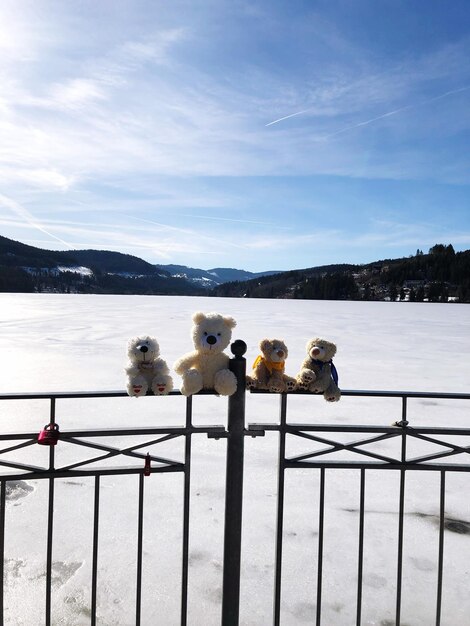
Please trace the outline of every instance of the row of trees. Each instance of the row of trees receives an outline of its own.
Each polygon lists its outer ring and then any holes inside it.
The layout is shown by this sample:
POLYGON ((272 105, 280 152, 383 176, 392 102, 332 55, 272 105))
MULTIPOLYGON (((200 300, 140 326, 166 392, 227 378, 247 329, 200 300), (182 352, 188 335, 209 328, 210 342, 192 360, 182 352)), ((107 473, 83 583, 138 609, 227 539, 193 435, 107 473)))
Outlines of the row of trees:
POLYGON ((457 285, 467 278, 470 272, 470 255, 468 252, 456 253, 452 245, 437 244, 430 249, 426 256, 418 249, 416 256, 390 264, 387 271, 386 281, 399 285, 410 279, 419 280, 424 280, 427 282, 446 282, 457 285))
POLYGON ((353 300, 358 299, 359 295, 358 287, 352 275, 343 273, 337 273, 333 274, 327 274, 323 276, 316 276, 306 279, 300 284, 295 287, 293 294, 293 298, 331 300, 353 300))
POLYGON ((444 283, 439 283, 432 283, 425 289, 424 285, 420 285, 417 289, 412 288, 408 289, 403 288, 399 289, 394 285, 391 286, 389 290, 389 297, 391 301, 403 301, 407 300, 411 302, 421 302, 425 301, 434 302, 448 302, 449 298, 449 287, 444 283))
POLYGON ((19 293, 30 293, 35 291, 35 285, 31 276, 25 271, 20 268, 10 267, 4 265, 0 265, 0 292, 19 293))
POLYGON ((0 292, 24 292, 89 293, 136 295, 199 295, 203 291, 182 279, 170 277, 161 277, 157 275, 143 276, 136 277, 115 275, 98 272, 88 275, 70 271, 59 272, 54 269, 39 269, 28 272, 20 268, 4 266, 0 266, 0 292))
POLYGON ((414 257, 395 260, 385 260, 362 266, 331 266, 292 271, 248 281, 222 284, 213 290, 212 294, 216 296, 240 297, 326 299, 399 300, 441 302, 448 302, 450 296, 455 296, 461 302, 470 302, 470 251, 455 253, 452 245, 436 244, 425 254, 419 249, 414 257))

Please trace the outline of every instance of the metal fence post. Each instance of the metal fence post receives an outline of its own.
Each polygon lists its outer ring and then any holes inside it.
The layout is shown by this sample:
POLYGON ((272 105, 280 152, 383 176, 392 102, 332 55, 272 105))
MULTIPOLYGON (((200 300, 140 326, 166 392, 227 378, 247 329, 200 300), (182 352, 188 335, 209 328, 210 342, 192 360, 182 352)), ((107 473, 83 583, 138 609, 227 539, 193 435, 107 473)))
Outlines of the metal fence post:
POLYGON ((237 390, 228 400, 228 427, 226 473, 225 525, 224 536, 223 593, 222 600, 222 626, 239 626, 240 576, 242 519, 244 442, 245 425, 246 361, 244 357, 247 347, 245 342, 237 340, 230 346, 235 358, 230 360, 230 369, 235 375, 237 379, 237 390))

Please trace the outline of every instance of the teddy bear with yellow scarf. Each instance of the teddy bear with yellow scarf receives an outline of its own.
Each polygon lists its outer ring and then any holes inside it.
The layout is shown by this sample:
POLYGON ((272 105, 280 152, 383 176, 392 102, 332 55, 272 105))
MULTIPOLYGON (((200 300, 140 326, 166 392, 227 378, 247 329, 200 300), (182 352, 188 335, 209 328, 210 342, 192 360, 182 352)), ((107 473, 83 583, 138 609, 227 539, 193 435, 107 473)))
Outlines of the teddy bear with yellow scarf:
POLYGON ((295 390, 297 385, 295 379, 285 374, 285 361, 288 355, 288 348, 282 340, 274 339, 263 339, 259 345, 261 353, 254 362, 252 375, 247 377, 247 389, 255 389, 268 390, 274 393, 280 393, 295 390))

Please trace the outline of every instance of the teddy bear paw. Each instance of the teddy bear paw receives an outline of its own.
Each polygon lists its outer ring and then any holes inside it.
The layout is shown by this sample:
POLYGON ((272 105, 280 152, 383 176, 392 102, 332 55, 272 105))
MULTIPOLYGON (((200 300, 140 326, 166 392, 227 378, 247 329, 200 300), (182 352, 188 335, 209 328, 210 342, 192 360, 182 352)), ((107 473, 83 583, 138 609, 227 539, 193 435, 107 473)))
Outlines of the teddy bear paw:
POLYGON ((285 383, 287 392, 291 392, 295 390, 297 387, 296 381, 294 380, 286 380, 285 383))
POLYGON ((146 395, 148 388, 146 381, 141 379, 138 379, 134 381, 130 381, 127 386, 127 391, 129 396, 138 397, 146 395))
POLYGON ((216 392, 220 395, 229 396, 234 394, 237 388, 237 380, 234 374, 230 370, 226 369, 227 370, 221 370, 217 372, 214 378, 214 388, 216 392))
POLYGON ((152 385, 152 390, 155 396, 168 395, 173 388, 171 377, 167 379, 161 379, 154 381, 152 385))
POLYGON ((300 382, 307 385, 312 383, 316 378, 316 373, 311 370, 305 370, 300 373, 299 378, 300 382))
POLYGON ((199 392, 203 387, 203 382, 202 375, 197 370, 191 369, 186 371, 183 375, 183 383, 180 390, 183 395, 187 396, 192 395, 199 392))
POLYGON ((268 383, 268 390, 273 393, 280 393, 285 392, 286 388, 285 384, 281 381, 272 381, 268 383))
POLYGON ((341 394, 339 391, 335 392, 330 392, 328 391, 324 393, 324 397, 326 401, 331 402, 336 402, 340 400, 341 394))
POLYGON ((257 385, 256 386, 256 381, 252 378, 248 376, 246 378, 246 389, 248 390, 255 389, 257 385))
POLYGON ((314 383, 315 384, 311 384, 308 388, 310 392, 315 393, 323 393, 324 391, 324 386, 322 389, 322 386, 314 383))
POLYGON ((334 396, 324 396, 326 401, 331 402, 336 402, 340 399, 338 397, 334 396))

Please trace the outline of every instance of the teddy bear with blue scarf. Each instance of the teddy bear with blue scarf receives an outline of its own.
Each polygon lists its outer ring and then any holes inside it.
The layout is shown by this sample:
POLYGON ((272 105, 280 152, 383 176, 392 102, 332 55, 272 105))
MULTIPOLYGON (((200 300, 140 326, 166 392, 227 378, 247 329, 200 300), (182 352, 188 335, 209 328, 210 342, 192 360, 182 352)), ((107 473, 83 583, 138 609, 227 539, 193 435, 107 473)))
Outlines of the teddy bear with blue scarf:
POLYGON ((308 341, 306 346, 307 356, 302 363, 300 371, 296 377, 297 381, 298 389, 305 390, 315 393, 323 393, 324 399, 330 402, 335 402, 339 400, 342 395, 338 386, 338 376, 337 371, 333 363, 333 358, 337 351, 336 344, 317 337, 308 341))

